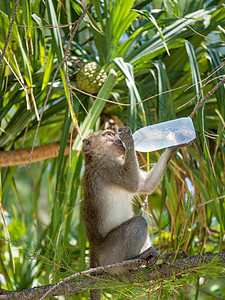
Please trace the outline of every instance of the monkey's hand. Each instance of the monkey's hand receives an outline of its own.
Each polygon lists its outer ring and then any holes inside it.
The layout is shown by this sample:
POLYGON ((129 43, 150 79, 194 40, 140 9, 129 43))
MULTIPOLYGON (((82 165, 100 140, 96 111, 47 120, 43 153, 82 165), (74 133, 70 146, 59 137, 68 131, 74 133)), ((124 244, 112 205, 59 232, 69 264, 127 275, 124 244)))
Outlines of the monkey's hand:
POLYGON ((179 149, 179 148, 191 146, 195 143, 196 139, 197 138, 193 139, 192 141, 179 145, 171 147, 169 148, 172 149, 175 151, 179 149))
POLYGON ((130 128, 126 126, 127 127, 119 128, 118 135, 121 140, 124 144, 126 148, 130 148, 134 147, 134 143, 132 135, 130 128))

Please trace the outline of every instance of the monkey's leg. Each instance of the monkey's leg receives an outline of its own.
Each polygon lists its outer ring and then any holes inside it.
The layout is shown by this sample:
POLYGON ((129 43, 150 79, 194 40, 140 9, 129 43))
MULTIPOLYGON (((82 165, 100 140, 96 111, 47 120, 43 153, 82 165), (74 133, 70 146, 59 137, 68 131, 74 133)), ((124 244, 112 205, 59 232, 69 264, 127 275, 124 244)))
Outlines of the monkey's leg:
MULTIPOLYGON (((100 249, 97 260, 98 260, 98 265, 106 265, 124 261, 125 260, 133 259, 138 257, 142 251, 144 251, 150 247, 150 244, 146 220, 140 216, 135 216, 112 230, 107 234, 100 246, 100 249)), ((125 270, 119 270, 119 272, 123 271, 125 270)), ((147 261, 147 255, 146 258, 147 261)))

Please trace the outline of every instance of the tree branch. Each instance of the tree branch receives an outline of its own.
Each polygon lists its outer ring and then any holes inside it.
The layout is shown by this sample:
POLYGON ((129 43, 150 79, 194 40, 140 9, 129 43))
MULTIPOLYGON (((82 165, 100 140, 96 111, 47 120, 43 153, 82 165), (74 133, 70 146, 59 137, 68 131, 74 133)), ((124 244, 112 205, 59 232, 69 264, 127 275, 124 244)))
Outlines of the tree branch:
MULTIPOLYGON (((0 167, 5 167, 21 165, 26 165, 30 163, 30 158, 31 148, 23 148, 25 149, 12 150, 4 151, 0 151, 0 167)), ((51 143, 39 146, 34 147, 33 152, 32 159, 31 163, 32 163, 52 158, 58 157, 60 148, 60 142, 54 142, 56 143, 51 143)), ((64 155, 69 155, 71 148, 71 147, 68 141, 65 150, 64 155)))
POLYGON ((213 87, 208 93, 200 102, 196 104, 192 112, 189 116, 191 118, 193 118, 194 115, 200 107, 202 107, 207 100, 214 94, 217 89, 225 83, 225 75, 222 80, 213 87))
MULTIPOLYGON (((61 284, 40 286, 20 291, 8 291, 0 289, 0 299, 14 300, 25 299, 39 299, 51 289, 50 293, 48 293, 47 297, 52 297, 61 295, 65 295, 69 296, 92 289, 103 289, 108 287, 112 287, 112 282, 116 282, 119 285, 123 286, 127 283, 133 284, 134 283, 138 284, 140 281, 140 276, 142 282, 149 282, 159 280, 172 279, 175 277, 180 277, 184 274, 193 273, 197 276, 196 270, 203 267, 207 268, 207 265, 211 263, 213 259, 217 258, 213 267, 225 267, 225 252, 221 253, 204 255, 190 256, 186 258, 176 259, 173 264, 160 264, 150 268, 146 267, 138 268, 133 270, 127 275, 117 276, 113 277, 109 275, 105 274, 95 276, 91 274, 75 281, 62 282, 61 284)), ((77 274, 87 274, 89 270, 77 274)), ((75 274, 67 278, 75 277, 77 275, 75 274)), ((93 272, 94 268, 89 271, 93 272)))

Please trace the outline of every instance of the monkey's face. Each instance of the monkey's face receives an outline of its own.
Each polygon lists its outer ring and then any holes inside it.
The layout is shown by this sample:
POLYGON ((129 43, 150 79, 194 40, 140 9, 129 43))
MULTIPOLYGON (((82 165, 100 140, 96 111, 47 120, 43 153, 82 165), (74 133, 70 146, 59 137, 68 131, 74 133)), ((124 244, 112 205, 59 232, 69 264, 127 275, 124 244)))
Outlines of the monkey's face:
POLYGON ((93 133, 90 136, 83 140, 83 151, 85 156, 104 155, 110 156, 119 157, 125 153, 125 148, 122 142, 115 132, 111 130, 104 130, 93 133))
POLYGON ((102 136, 104 140, 105 150, 110 152, 110 155, 114 156, 119 157, 125 153, 125 148, 123 143, 119 137, 114 131, 110 130, 104 130, 102 134, 102 136))

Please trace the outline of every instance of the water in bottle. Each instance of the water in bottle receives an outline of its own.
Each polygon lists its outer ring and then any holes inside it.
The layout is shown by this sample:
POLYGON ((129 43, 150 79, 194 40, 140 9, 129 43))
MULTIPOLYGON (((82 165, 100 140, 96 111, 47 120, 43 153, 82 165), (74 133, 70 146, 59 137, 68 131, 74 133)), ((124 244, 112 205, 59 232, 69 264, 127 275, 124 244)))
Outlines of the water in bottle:
POLYGON ((184 117, 160 123, 144 127, 136 131, 133 135, 134 143, 136 151, 145 152, 149 152, 161 149, 179 145, 190 142, 196 138, 196 135, 193 123, 191 118, 187 117, 184 117))

